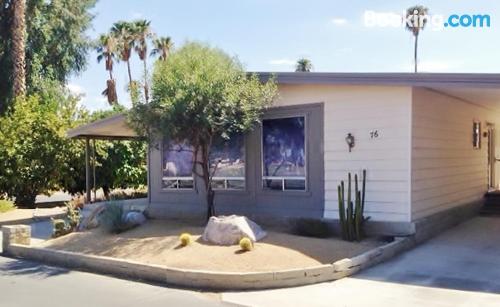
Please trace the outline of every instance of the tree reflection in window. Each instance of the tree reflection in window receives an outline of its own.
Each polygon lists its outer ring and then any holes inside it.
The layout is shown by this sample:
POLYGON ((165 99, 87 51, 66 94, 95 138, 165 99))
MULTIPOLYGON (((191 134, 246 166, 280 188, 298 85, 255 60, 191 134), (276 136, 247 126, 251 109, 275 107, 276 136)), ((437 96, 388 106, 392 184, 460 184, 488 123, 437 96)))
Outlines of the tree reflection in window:
POLYGON ((306 184, 305 127, 305 117, 288 117, 290 118, 269 119, 263 121, 263 132, 262 136, 263 150, 263 188, 271 190, 306 190, 306 184))
POLYGON ((245 144, 243 135, 235 135, 226 140, 220 137, 213 141, 210 154, 210 159, 211 175, 213 172, 212 185, 212 189, 239 190, 243 190, 245 187, 245 144))
POLYGON ((187 141, 179 142, 165 140, 163 148, 163 189, 194 189, 194 183, 192 171, 193 165, 193 148, 187 141))

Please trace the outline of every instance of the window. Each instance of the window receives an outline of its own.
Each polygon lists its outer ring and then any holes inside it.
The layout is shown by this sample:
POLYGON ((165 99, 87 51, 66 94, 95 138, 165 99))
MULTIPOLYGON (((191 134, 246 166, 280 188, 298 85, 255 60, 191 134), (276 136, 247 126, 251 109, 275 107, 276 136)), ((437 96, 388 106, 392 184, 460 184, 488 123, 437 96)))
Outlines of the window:
POLYGON ((262 138, 263 188, 267 190, 279 190, 283 191, 290 190, 305 190, 306 188, 305 123, 305 117, 302 116, 298 117, 294 117, 275 119, 268 119, 263 121, 262 138))
POLYGON ((481 147, 481 122, 477 121, 476 120, 473 124, 473 148, 476 149, 480 149, 481 147))
POLYGON ((192 173, 193 161, 193 147, 186 141, 182 142, 164 141, 163 150, 163 181, 162 179, 163 189, 194 189, 194 182, 192 173))
POLYGON ((219 138, 214 141, 211 148, 210 157, 210 164, 211 172, 215 171, 212 180, 212 189, 235 190, 241 190, 245 189, 245 143, 243 135, 236 135, 227 140, 219 138))

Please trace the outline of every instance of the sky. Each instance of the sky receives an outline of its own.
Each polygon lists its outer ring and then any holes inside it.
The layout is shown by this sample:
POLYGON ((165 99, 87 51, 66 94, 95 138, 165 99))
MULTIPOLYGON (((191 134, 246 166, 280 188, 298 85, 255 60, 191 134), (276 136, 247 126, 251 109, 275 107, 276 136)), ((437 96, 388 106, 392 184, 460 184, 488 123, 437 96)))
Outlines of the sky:
MULTIPOLYGON (((449 28, 428 26, 419 36, 419 71, 432 72, 465 72, 500 73, 500 1, 482 0, 412 1, 352 0, 348 1, 328 0, 287 1, 283 0, 134 0, 100 0, 93 11, 95 15, 92 28, 87 34, 92 38, 97 38, 102 33, 106 33, 114 22, 122 20, 150 19, 153 30, 160 36, 171 36, 177 49, 187 41, 200 41, 221 48, 229 54, 238 57, 248 71, 293 71, 296 60, 303 57, 310 59, 316 72, 411 72, 413 68, 413 35, 402 27, 367 26, 364 15, 368 12, 403 14, 406 8, 416 4, 422 4, 429 8, 431 14, 448 16, 452 14, 489 14, 491 22, 490 27, 477 28, 469 27, 449 28)), ((82 104, 90 110, 109 109, 106 99, 100 94, 106 85, 107 75, 103 62, 97 64, 96 53, 92 51, 89 57, 87 70, 69 79, 68 87, 73 93, 82 95, 82 104)), ((125 63, 117 63, 115 71, 120 104, 131 106, 126 90, 127 76, 125 63)), ((135 54, 131 63, 134 78, 139 79, 142 74, 142 65, 135 54)))

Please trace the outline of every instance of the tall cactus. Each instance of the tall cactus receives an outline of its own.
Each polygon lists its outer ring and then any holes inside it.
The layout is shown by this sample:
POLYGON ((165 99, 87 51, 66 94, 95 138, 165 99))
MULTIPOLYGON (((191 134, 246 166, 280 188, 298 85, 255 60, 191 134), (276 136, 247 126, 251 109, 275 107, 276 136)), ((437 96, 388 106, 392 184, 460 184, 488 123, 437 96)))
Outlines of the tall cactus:
POLYGON ((354 177, 354 201, 351 200, 351 173, 348 174, 347 191, 347 205, 344 193, 344 182, 342 181, 338 188, 339 215, 339 219, 342 236, 342 239, 349 241, 360 241, 364 235, 363 228, 364 223, 368 218, 364 217, 365 200, 366 170, 363 170, 362 174, 363 174, 361 191, 359 190, 357 173, 354 177))

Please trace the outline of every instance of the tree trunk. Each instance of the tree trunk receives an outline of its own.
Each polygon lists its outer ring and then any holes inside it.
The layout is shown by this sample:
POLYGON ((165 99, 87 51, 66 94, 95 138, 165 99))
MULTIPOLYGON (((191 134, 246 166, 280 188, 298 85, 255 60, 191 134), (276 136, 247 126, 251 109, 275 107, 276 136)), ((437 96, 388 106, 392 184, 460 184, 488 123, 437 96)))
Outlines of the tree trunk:
POLYGON ((414 72, 417 73, 417 68, 418 62, 417 63, 418 58, 417 60, 418 43, 418 34, 415 35, 414 53, 414 72))
POLYGON ((145 101, 148 102, 149 102, 149 90, 148 79, 147 62, 147 61, 145 56, 143 60, 144 68, 144 89, 145 101))
POLYGON ((12 47, 12 53, 11 55, 13 63, 13 91, 14 97, 21 97, 25 95, 26 91, 26 73, 25 68, 26 64, 25 59, 25 44, 26 34, 25 11, 26 7, 25 0, 12 0, 13 18, 11 29, 12 47))
POLYGON ((200 149, 201 153, 201 165, 202 171, 201 175, 204 182, 205 188, 205 193, 207 205, 207 222, 211 216, 215 216, 215 208, 214 199, 215 194, 212 188, 211 183, 211 178, 209 160, 209 146, 206 144, 202 144, 200 149))
POLYGON ((133 82, 131 73, 130 60, 127 60, 128 78, 129 76, 129 89, 132 90, 132 82, 133 82))

